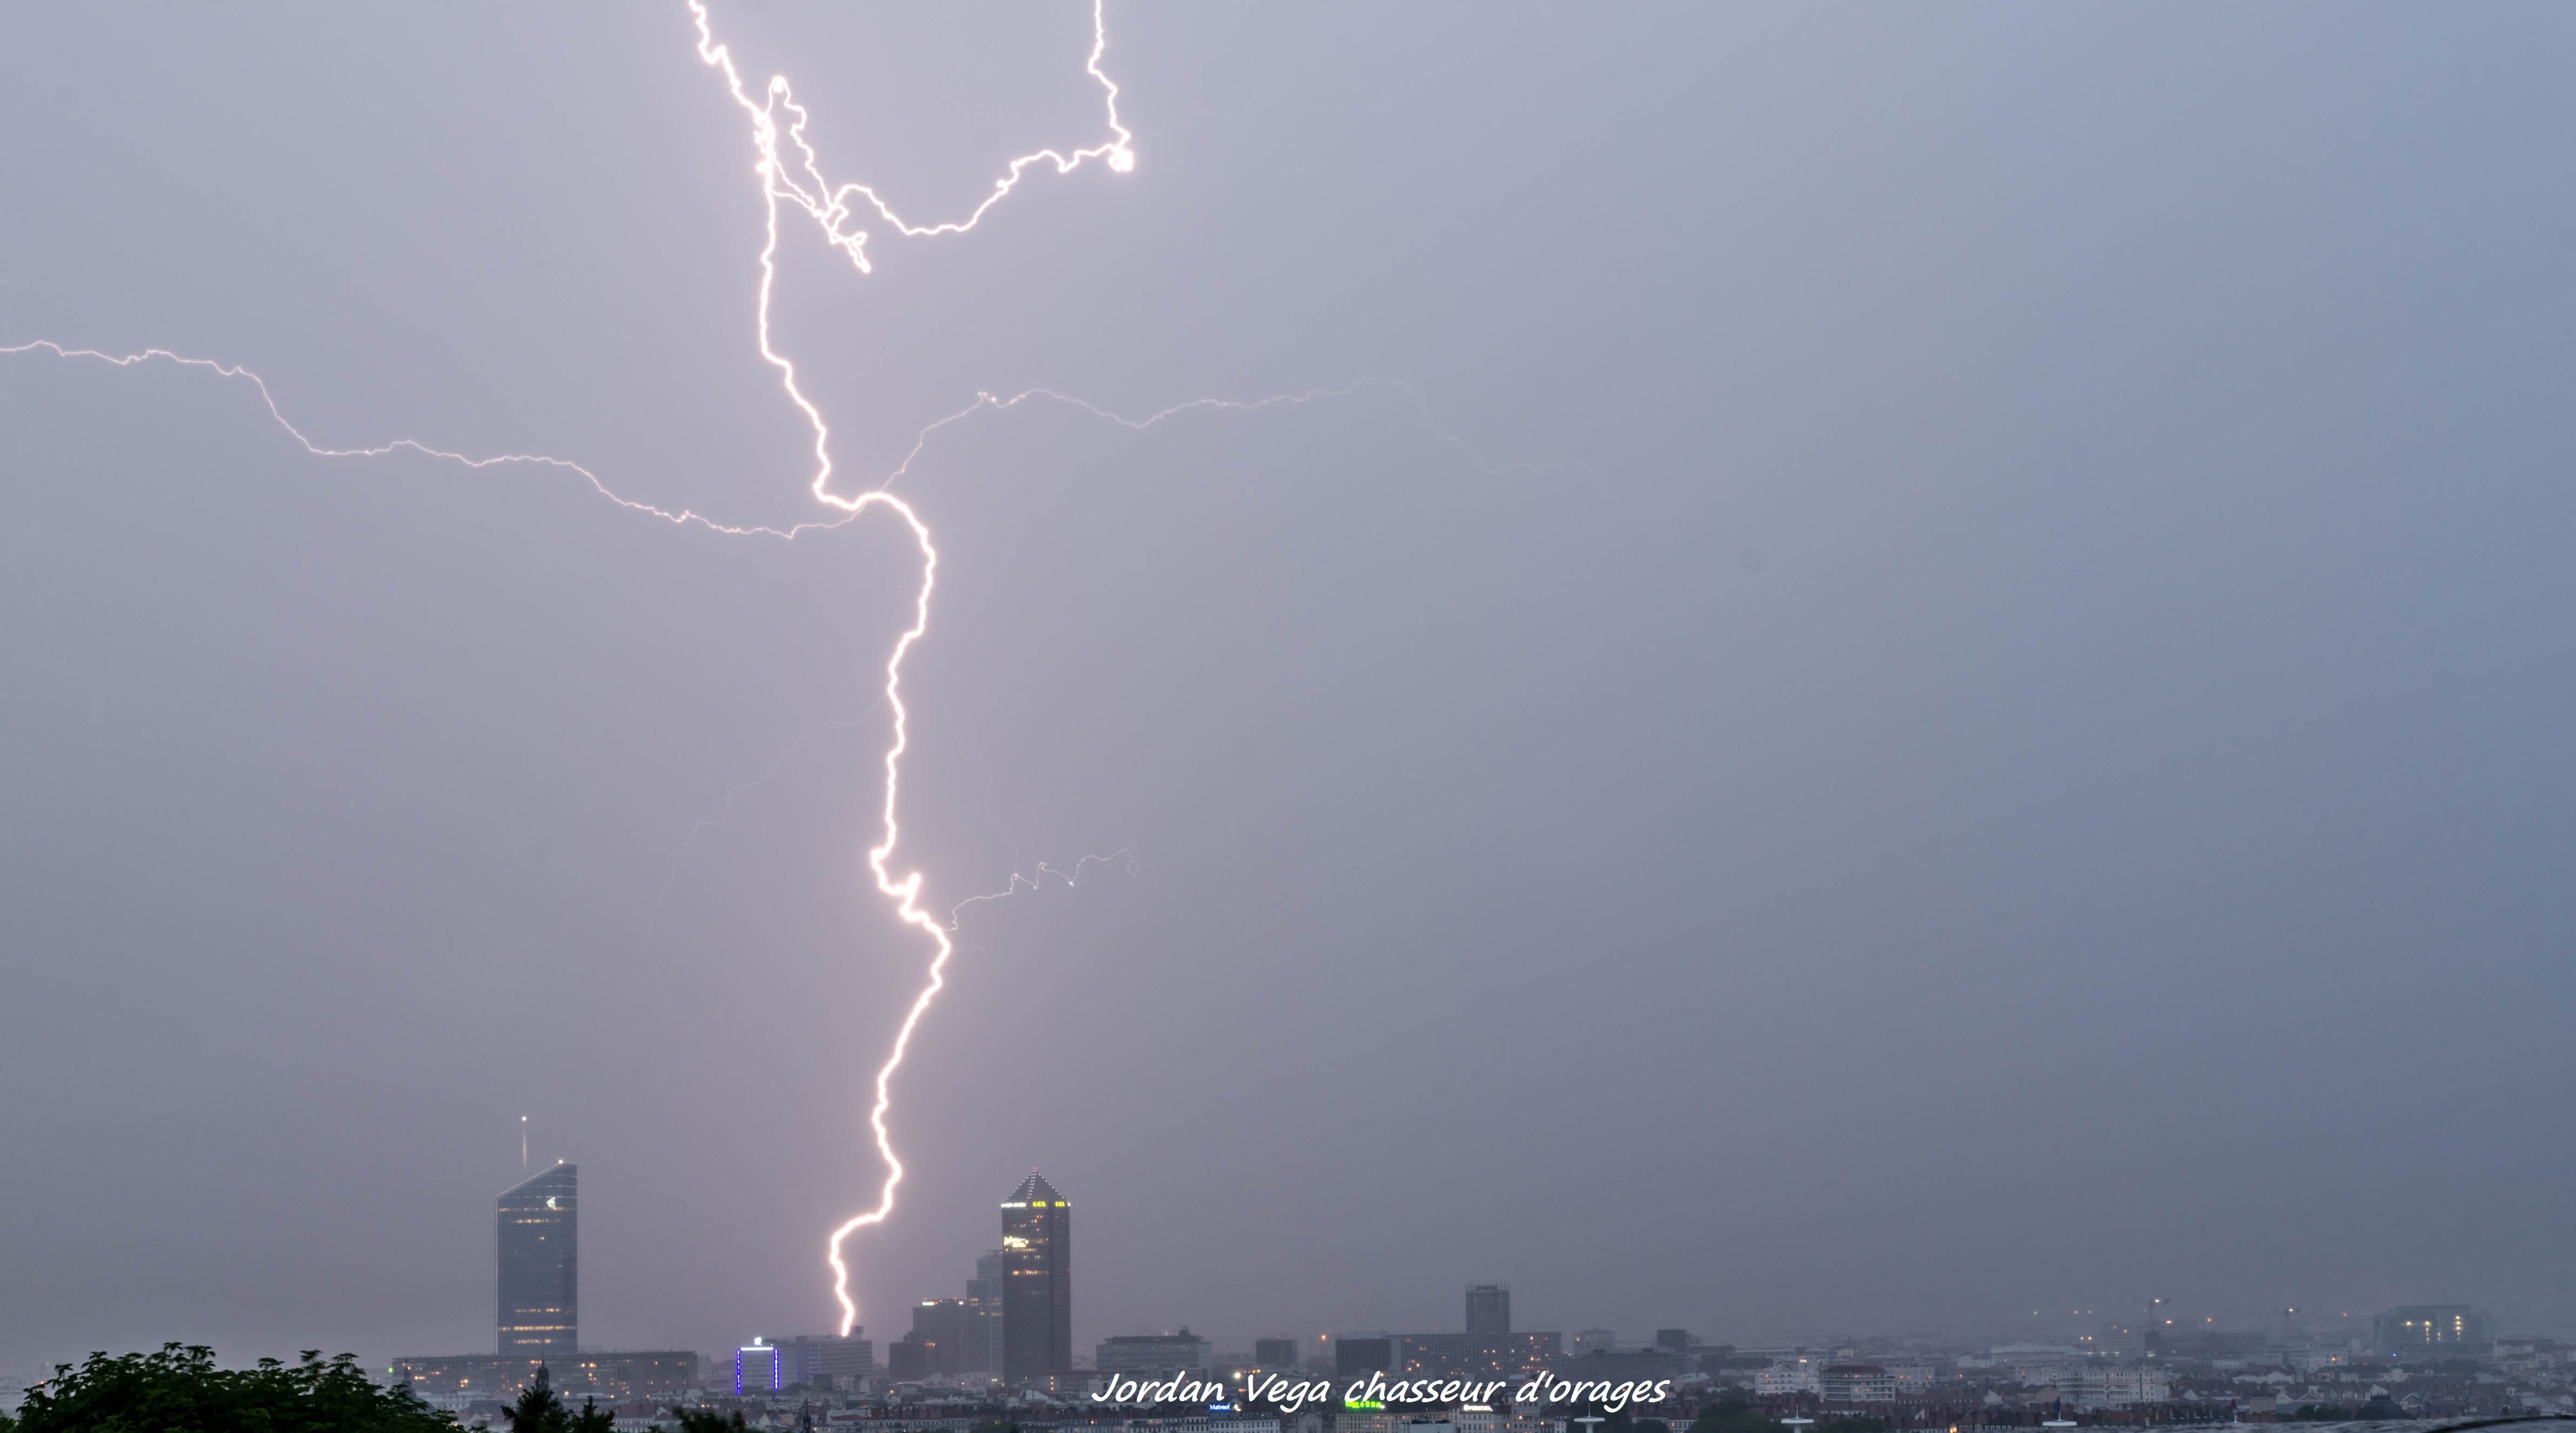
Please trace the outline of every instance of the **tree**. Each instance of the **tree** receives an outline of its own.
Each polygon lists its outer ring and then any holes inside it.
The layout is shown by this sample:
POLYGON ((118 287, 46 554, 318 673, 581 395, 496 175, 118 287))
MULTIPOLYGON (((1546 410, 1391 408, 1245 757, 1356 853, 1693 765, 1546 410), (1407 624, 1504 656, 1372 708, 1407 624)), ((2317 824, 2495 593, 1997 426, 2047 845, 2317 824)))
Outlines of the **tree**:
POLYGON ((194 1433, 456 1433, 456 1420, 423 1404, 406 1388, 380 1388, 347 1353, 325 1362, 317 1351, 305 1351, 296 1366, 265 1358, 250 1370, 218 1368, 211 1348, 170 1343, 157 1352, 111 1356, 95 1352, 82 1366, 57 1365, 54 1376, 27 1394, 14 1425, 15 1433, 158 1433, 175 1428, 194 1433))
POLYGON ((712 1410, 674 1407, 670 1410, 678 1425, 679 1433, 736 1433, 746 1427, 744 1417, 738 1409, 729 1417, 712 1410))
POLYGON ((1779 1433, 1778 1424, 1753 1408, 1749 1402, 1739 1399, 1725 1399, 1705 1406, 1690 1426, 1689 1433, 1779 1433))
POLYGON ((572 1413, 551 1386, 550 1370, 540 1363, 536 1380, 524 1390, 514 1405, 503 1412, 514 1433, 613 1433, 615 1419, 613 1410, 600 1409, 593 1398, 586 1396, 581 1411, 572 1413))
POLYGON ((571 1433, 573 1426, 571 1416, 559 1397, 552 1389, 549 1369, 541 1362, 534 1381, 524 1388, 515 1403, 503 1412, 513 1433, 571 1433))

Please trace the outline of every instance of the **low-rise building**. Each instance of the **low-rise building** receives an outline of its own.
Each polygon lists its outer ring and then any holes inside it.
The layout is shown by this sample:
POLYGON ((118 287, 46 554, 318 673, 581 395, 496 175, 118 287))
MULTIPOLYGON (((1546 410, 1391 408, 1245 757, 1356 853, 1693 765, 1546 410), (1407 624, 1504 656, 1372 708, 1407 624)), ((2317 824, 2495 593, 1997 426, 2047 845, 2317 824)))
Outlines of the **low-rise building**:
POLYGON ((1894 1403, 1896 1395, 1896 1379, 1885 1367, 1869 1364, 1833 1364, 1825 1367, 1818 1377, 1818 1391, 1828 1404, 1866 1405, 1894 1403))
POLYGON ((1820 1392, 1821 1361, 1807 1356, 1792 1356, 1775 1359, 1769 1366, 1754 1371, 1754 1387, 1757 1395, 1765 1397, 1783 1396, 1802 1393, 1811 1394, 1820 1392))
POLYGON ((2085 1410, 2120 1409, 2167 1401, 2170 1397, 2170 1387, 2155 1370, 2141 1367, 2089 1366, 2075 1371, 2062 1390, 2066 1398, 2085 1410))
POLYGON ((1114 1336, 1096 1345, 1094 1367, 1102 1375, 1205 1373, 1213 1369, 1212 1344, 1184 1328, 1175 1334, 1114 1336))
POLYGON ((535 1379, 539 1366, 546 1366, 551 1384, 559 1393, 576 1400, 589 1396, 604 1402, 676 1398, 701 1385, 701 1357, 693 1351, 597 1351, 547 1357, 468 1355, 396 1358, 387 1370, 388 1382, 407 1383, 426 1400, 436 1394, 458 1410, 480 1399, 508 1403, 535 1379))
POLYGON ((2373 1351, 2392 1357, 2480 1357, 2492 1352, 2494 1341, 2486 1316, 2474 1307, 2463 1305, 2400 1306, 2372 1317, 2373 1351))

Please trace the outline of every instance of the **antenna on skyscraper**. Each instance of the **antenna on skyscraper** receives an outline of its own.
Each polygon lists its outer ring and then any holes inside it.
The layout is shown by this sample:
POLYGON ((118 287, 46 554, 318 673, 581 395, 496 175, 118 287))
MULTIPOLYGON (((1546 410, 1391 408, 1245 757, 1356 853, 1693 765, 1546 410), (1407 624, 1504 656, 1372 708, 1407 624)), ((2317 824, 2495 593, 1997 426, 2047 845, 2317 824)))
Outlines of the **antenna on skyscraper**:
POLYGON ((528 1138, 528 1117, 523 1114, 521 1118, 522 1130, 522 1155, 523 1173, 529 1162, 528 1138))

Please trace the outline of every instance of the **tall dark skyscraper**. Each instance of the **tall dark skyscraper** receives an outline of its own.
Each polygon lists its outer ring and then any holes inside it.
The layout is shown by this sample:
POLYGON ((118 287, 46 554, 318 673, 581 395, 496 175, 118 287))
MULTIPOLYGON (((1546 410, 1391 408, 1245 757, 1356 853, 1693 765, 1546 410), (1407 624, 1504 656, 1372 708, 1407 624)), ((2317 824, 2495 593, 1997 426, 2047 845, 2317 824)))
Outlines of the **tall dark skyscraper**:
POLYGON ((967 1283, 967 1300, 982 1311, 981 1323, 986 1343, 981 1362, 973 1366, 978 1371, 1000 1373, 1004 1359, 1004 1292, 1007 1282, 1007 1269, 1003 1251, 996 1248, 976 1258, 976 1277, 967 1283))
POLYGON ((498 1201, 498 1350, 504 1356, 568 1358, 577 1351, 577 1165, 560 1163, 501 1194, 498 1201))
POLYGON ((1070 1309, 1069 1203, 1035 1170, 1001 1206, 1003 1238, 1003 1377, 1010 1385, 1045 1374, 1070 1372, 1073 1367, 1070 1309))
POLYGON ((1510 1291, 1507 1285, 1484 1284, 1467 1286, 1465 1297, 1465 1330, 1469 1335, 1508 1334, 1511 1330, 1510 1291))

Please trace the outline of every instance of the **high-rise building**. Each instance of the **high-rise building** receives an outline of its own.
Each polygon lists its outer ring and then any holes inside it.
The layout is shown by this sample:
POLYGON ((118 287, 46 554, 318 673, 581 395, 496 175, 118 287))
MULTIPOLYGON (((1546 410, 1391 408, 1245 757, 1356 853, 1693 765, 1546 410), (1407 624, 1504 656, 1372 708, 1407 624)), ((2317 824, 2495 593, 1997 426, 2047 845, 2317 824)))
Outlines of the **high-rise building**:
POLYGON ((770 1392, 787 1387, 787 1368, 779 1348, 756 1337, 752 1344, 737 1349, 734 1360, 734 1393, 738 1396, 754 1392, 770 1392))
POLYGON ((1255 1343, 1255 1361, 1257 1366, 1265 1370, 1293 1372, 1299 1368, 1301 1353, 1300 1341, 1294 1338, 1258 1338, 1255 1343))
POLYGON ((959 1358, 959 1371, 963 1373, 999 1374, 1004 1349, 1004 1322, 1003 1307, 999 1298, 981 1299, 970 1297, 965 1301, 968 1310, 965 1327, 966 1342, 959 1358))
POLYGON ((1073 1365, 1071 1331, 1069 1203, 1035 1170, 1001 1206, 1004 1281, 1003 1308, 1003 1378, 1012 1386, 1043 1375, 1071 1372, 1073 1365))
POLYGON ((1508 1334, 1511 1330, 1510 1291, 1507 1285, 1481 1284, 1467 1286, 1465 1297, 1465 1331, 1471 1335, 1488 1334, 1508 1334))
POLYGON ((973 1371, 998 1373, 1004 1364, 1004 1291, 1008 1280, 1003 1250, 995 1249, 977 1257, 975 1277, 967 1283, 967 1303, 981 1312, 979 1326, 983 1332, 985 1343, 980 1362, 973 1364, 973 1371))
POLYGON ((498 1352, 503 1355, 570 1358, 578 1347, 577 1165, 559 1163, 502 1193, 498 1199, 498 1352))
POLYGON ((998 1302, 971 1297, 963 1299, 935 1299, 919 1301, 912 1310, 913 1333, 938 1345, 934 1371, 945 1374, 989 1373, 993 1371, 994 1326, 1002 1320, 998 1302))

